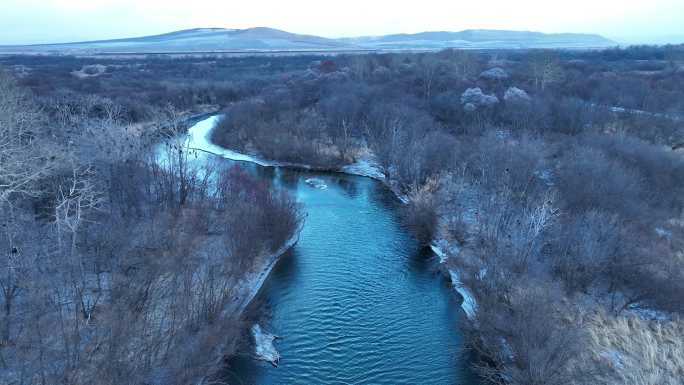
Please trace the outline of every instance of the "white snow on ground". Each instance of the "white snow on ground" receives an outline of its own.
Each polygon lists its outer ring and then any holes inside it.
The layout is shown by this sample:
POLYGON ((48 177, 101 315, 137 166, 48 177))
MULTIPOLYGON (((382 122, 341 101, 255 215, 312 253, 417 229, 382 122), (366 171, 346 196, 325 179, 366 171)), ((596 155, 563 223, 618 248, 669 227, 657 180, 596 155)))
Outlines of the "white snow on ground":
MULTIPOLYGON (((211 142, 211 132, 218 124, 223 117, 222 115, 216 115, 197 123, 188 130, 188 137, 187 146, 192 149, 213 154, 230 160, 250 162, 263 166, 272 167, 297 167, 307 169, 314 169, 308 165, 265 160, 255 156, 249 155, 226 149, 211 142)), ((354 163, 343 167, 338 171, 347 174, 368 177, 384 181, 385 177, 381 167, 372 158, 363 158, 354 163)))
POLYGON ((380 166, 376 162, 371 159, 360 159, 355 163, 350 165, 344 166, 340 171, 350 174, 368 177, 375 179, 381 180, 385 180, 385 176, 380 166))
POLYGON ((662 311, 640 306, 639 304, 630 305, 626 312, 633 314, 638 317, 644 320, 655 321, 668 321, 672 319, 672 315, 664 311, 662 311))
POLYGON ((678 114, 673 114, 653 112, 642 110, 636 109, 632 109, 619 106, 613 106, 603 105, 595 103, 588 103, 589 106, 594 107, 599 107, 606 108, 613 112, 618 113, 626 114, 642 115, 655 117, 669 119, 676 121, 684 120, 684 115, 678 114))
POLYGON ((254 163, 263 166, 272 166, 273 164, 253 156, 248 155, 229 150, 214 144, 211 141, 211 132, 218 124, 222 118, 220 114, 201 121, 194 125, 188 130, 187 147, 191 149, 210 153, 228 159, 236 161, 242 161, 254 163))
POLYGON ((283 254, 293 247, 299 241, 299 230, 295 235, 278 250, 266 258, 267 263, 262 270, 256 271, 249 274, 243 279, 237 290, 242 301, 237 306, 237 312, 241 314, 256 296, 275 265, 283 254))
MULTIPOLYGON (((467 317, 472 320, 475 316, 477 308, 477 303, 471 291, 463 284, 457 271, 452 269, 448 269, 452 284, 455 290, 460 294, 463 299, 461 306, 467 317)), ((432 251, 440 258, 440 263, 445 263, 447 259, 447 254, 441 247, 433 243, 431 246, 432 251)))
POLYGON ((455 270, 449 269, 449 273, 455 290, 463 297, 463 301, 461 305, 462 308, 470 320, 474 319, 476 313, 477 307, 476 301, 471 292, 462 282, 459 275, 455 270))
MULTIPOLYGON (((299 168, 307 170, 315 170, 317 169, 309 165, 285 162, 278 162, 265 160, 255 156, 244 154, 223 148, 211 142, 211 132, 224 116, 217 115, 204 120, 191 127, 188 132, 187 147, 200 153, 207 153, 219 156, 231 160, 249 162, 268 167, 290 167, 299 168)), ((402 203, 408 204, 410 200, 405 194, 401 193, 399 188, 394 184, 387 180, 381 166, 371 158, 363 158, 352 164, 348 165, 336 170, 324 169, 320 171, 334 171, 346 174, 367 177, 380 181, 388 187, 402 203)))
POLYGON ((251 329, 255 342, 255 353, 258 359, 269 362, 274 366, 278 365, 280 357, 279 353, 274 346, 273 342, 277 337, 263 330, 262 329, 259 324, 254 324, 251 329))
POLYGON ((438 256, 441 264, 445 263, 447 259, 447 255, 446 254, 441 247, 441 246, 436 243, 432 243, 430 247, 434 254, 438 256))

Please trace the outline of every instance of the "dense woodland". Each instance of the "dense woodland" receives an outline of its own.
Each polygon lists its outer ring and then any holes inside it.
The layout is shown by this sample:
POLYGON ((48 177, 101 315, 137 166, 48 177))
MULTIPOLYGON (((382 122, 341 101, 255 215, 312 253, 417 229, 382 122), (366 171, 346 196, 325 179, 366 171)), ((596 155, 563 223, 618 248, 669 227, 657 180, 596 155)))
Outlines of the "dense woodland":
MULTIPOLYGON (((440 243, 448 252, 447 268, 456 271, 477 300, 477 311, 467 327, 480 374, 489 382, 505 384, 679 384, 684 372, 681 315, 684 310, 684 99, 684 47, 670 46, 586 51, 445 51, 432 53, 343 56, 134 58, 8 57, 0 59, 4 69, 0 116, 3 168, 0 179, 7 268, 3 270, 4 335, 0 366, 29 383, 50 375, 74 383, 97 370, 115 383, 140 381, 161 365, 190 375, 191 348, 176 349, 185 334, 170 339, 159 327, 144 344, 134 340, 159 323, 148 306, 168 306, 166 299, 154 297, 169 282, 188 282, 174 287, 173 297, 182 302, 168 328, 200 331, 211 339, 214 301, 190 301, 216 275, 236 277, 261 250, 244 249, 255 242, 232 239, 232 210, 258 210, 252 229, 239 235, 273 249, 297 228, 297 208, 289 199, 266 186, 257 186, 238 170, 212 170, 223 188, 211 188, 205 174, 181 171, 191 163, 172 145, 169 169, 154 167, 136 149, 159 139, 162 122, 176 121, 179 113, 223 110, 225 117, 212 137, 218 144, 269 159, 333 169, 365 159, 380 165, 388 184, 411 199, 402 212, 406 225, 423 244, 440 243), (214 237, 229 258, 208 271, 201 255, 189 262, 182 251, 211 247, 214 237), (107 354, 121 354, 124 344, 143 346, 146 360, 109 359, 107 354), (264 215, 288 218, 285 228, 265 232, 264 215), (115 331, 121 320, 137 328, 115 331), (61 333, 40 333, 61 324, 61 333), (45 309, 31 316, 20 309, 45 309), (117 363, 100 367, 98 358, 117 363)), ((208 342, 193 347, 207 350, 208 342)))
MULTIPOLYGON (((36 96, 17 86, 11 75, 0 73, 0 246, 2 258, 0 277, 2 312, 0 319, 0 382, 7 384, 193 384, 220 368, 222 356, 233 352, 241 334, 240 283, 248 273, 264 264, 262 259, 281 248, 298 230, 301 220, 300 208, 290 196, 256 180, 242 169, 195 161, 196 155, 175 135, 186 129, 179 114, 169 107, 145 125, 132 125, 117 112, 121 107, 108 100, 96 105, 79 104, 81 111, 37 108, 36 96)), ((83 100, 96 97, 83 94, 83 100)))

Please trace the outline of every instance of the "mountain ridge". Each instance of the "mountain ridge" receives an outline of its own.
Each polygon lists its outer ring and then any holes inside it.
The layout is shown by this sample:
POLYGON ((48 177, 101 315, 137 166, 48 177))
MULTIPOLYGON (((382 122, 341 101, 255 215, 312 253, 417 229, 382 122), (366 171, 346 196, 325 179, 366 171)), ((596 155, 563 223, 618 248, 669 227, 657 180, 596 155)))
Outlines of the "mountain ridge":
POLYGON ((0 52, 20 49, 37 52, 50 51, 78 52, 83 51, 106 52, 144 52, 213 51, 323 50, 324 51, 365 49, 376 50, 408 50, 458 48, 482 49, 549 48, 602 48, 618 45, 615 42, 597 34, 563 33, 549 34, 538 32, 483 29, 474 29, 459 31, 428 31, 410 34, 404 33, 375 36, 365 36, 346 38, 327 38, 314 35, 298 34, 267 27, 255 27, 244 29, 210 28, 194 28, 147 36, 61 43, 22 45, 8 45, 0 46, 0 52))
POLYGON ((585 45, 610 46, 618 44, 598 34, 574 33, 560 33, 548 34, 540 32, 484 29, 469 29, 461 31, 429 31, 410 34, 405 33, 376 36, 370 36, 351 38, 347 40, 359 44, 387 45, 396 46, 401 44, 410 46, 412 42, 435 42, 446 47, 455 42, 459 42, 463 45, 470 46, 484 43, 489 44, 496 42, 502 45, 508 45, 504 48, 517 48, 510 45, 516 45, 520 48, 533 48, 548 45, 585 45))

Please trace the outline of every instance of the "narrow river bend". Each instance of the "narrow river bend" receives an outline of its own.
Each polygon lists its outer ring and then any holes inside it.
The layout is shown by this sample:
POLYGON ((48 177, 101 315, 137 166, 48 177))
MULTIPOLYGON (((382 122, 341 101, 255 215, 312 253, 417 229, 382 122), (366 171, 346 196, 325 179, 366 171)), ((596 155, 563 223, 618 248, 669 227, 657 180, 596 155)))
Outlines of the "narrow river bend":
MULTIPOLYGON (((420 252, 416 243, 400 226, 397 213, 400 203, 383 184, 369 178, 332 173, 306 172, 285 168, 264 167, 241 162, 258 176, 288 190, 302 203, 307 215, 299 243, 281 259, 258 296, 266 303, 268 318, 262 323, 266 330, 282 337, 275 343, 282 356, 278 369, 243 355, 231 361, 230 383, 265 384, 475 384, 463 346, 463 338, 459 331, 459 323, 466 322, 456 297, 437 269, 434 256, 420 252), (313 177, 317 183, 306 182, 313 177)), ((190 139, 195 146, 207 147, 206 130, 190 129, 190 139)), ((197 124, 212 124, 211 119, 197 124)), ((216 152, 216 147, 212 145, 207 150, 216 152)))

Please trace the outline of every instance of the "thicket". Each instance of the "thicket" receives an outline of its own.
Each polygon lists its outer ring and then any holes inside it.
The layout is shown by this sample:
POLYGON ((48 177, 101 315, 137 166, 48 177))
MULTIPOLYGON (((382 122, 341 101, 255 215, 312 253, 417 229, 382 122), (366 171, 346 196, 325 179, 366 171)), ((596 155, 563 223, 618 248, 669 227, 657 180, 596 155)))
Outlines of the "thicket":
POLYGON ((17 86, 10 76, 0 73, 0 275, 0 379, 7 384, 109 384, 194 383, 217 369, 223 355, 232 353, 242 329, 237 300, 246 275, 264 263, 262 259, 281 247, 300 227, 300 208, 290 196, 255 179, 241 170, 207 162, 198 163, 195 156, 176 135, 183 129, 175 113, 155 118, 157 130, 164 124, 171 137, 157 152, 150 137, 118 117, 79 117, 55 122, 35 105, 34 97, 17 86))

